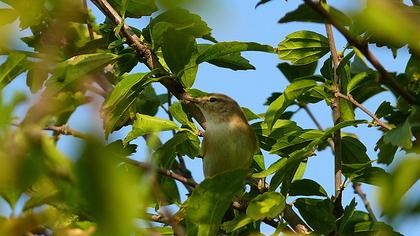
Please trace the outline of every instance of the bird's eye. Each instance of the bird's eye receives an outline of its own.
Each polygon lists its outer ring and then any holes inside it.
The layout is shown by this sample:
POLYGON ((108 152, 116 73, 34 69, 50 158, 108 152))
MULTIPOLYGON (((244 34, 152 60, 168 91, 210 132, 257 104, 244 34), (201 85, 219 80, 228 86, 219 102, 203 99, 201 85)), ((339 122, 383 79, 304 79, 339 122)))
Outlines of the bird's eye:
POLYGON ((217 99, 213 97, 212 96, 209 100, 209 102, 213 103, 213 102, 217 101, 217 99))

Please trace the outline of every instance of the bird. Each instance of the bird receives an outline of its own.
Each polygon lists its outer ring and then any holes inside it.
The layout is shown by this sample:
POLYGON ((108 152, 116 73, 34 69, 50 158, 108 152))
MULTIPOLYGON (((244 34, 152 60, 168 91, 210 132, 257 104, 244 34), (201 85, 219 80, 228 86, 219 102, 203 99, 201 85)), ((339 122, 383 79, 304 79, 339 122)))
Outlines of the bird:
POLYGON ((204 133, 204 137, 201 148, 203 157, 203 170, 205 178, 212 177, 226 171, 237 169, 249 169, 252 163, 253 155, 257 152, 258 148, 256 135, 253 129, 249 124, 243 111, 235 100, 226 95, 218 93, 210 93, 197 98, 191 98, 189 101, 197 105, 205 117, 206 123, 206 129, 204 133))

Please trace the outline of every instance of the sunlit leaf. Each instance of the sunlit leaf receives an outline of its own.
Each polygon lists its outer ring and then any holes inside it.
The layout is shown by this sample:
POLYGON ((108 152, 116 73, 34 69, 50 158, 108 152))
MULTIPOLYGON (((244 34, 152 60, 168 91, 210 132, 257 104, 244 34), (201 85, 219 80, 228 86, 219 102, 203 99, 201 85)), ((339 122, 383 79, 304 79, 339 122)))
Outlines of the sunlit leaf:
POLYGON ((152 72, 148 73, 140 73, 122 76, 121 80, 116 86, 110 95, 106 99, 103 105, 102 109, 102 113, 105 136, 106 138, 113 131, 119 128, 126 123, 129 118, 130 114, 130 108, 135 105, 135 102, 138 95, 147 85, 158 80, 158 79, 151 76, 155 73, 152 72))
POLYGON ((279 193, 275 192, 266 192, 254 198, 250 201, 246 211, 246 214, 255 220, 262 219, 266 217, 273 218, 280 214, 283 210, 285 206, 285 199, 283 195, 279 193))
POLYGON ((125 137, 124 141, 125 145, 137 137, 152 133, 169 130, 178 130, 179 128, 177 124, 172 121, 164 119, 146 115, 140 114, 136 114, 136 119, 133 124, 133 127, 129 134, 125 137))
POLYGON ((293 65, 303 65, 312 63, 316 61, 329 52, 329 48, 328 39, 324 36, 314 32, 310 31, 298 31, 293 33, 286 36, 286 39, 279 43, 277 51, 280 59, 285 60, 291 61, 293 65))

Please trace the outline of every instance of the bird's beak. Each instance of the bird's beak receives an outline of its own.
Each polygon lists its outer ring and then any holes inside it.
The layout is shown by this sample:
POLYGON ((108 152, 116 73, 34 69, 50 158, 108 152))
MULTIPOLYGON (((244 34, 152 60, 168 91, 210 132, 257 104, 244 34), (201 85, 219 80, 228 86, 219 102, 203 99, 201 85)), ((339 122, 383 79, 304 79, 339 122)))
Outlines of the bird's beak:
POLYGON ((204 102, 204 99, 202 98, 195 98, 190 96, 183 99, 185 100, 196 104, 200 104, 204 102))

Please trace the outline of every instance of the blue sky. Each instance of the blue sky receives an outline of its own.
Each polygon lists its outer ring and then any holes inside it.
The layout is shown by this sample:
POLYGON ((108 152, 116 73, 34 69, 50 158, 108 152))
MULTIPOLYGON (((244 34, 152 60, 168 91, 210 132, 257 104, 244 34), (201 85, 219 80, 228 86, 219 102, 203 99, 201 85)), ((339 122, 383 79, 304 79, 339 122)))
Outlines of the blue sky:
MULTIPOLYGON (((255 9, 256 0, 232 0, 228 1, 218 0, 206 1, 202 0, 188 6, 191 11, 201 16, 213 30, 212 34, 218 41, 251 41, 276 46, 290 33, 301 30, 311 30, 325 35, 325 29, 322 24, 298 23, 278 24, 277 21, 286 13, 296 8, 302 1, 293 0, 289 1, 276 0, 255 9)), ((209 92, 225 93, 237 100, 240 105, 249 108, 258 114, 266 111, 267 107, 262 105, 272 92, 280 92, 287 86, 288 82, 276 67, 280 61, 276 55, 256 52, 243 53, 257 69, 246 71, 233 71, 206 64, 200 65, 196 82, 193 87, 209 92)), ((309 160, 304 178, 312 179, 320 183, 331 196, 334 191, 334 183, 333 158, 328 148, 309 160)), ((102 122, 96 114, 101 101, 92 106, 84 106, 78 109, 69 122, 71 127, 80 130, 100 130, 102 122)), ((399 50, 397 58, 393 59, 391 52, 384 48, 373 48, 373 52, 389 71, 404 71, 409 56, 406 49, 399 50)), ((376 159, 376 154, 373 149, 381 134, 376 128, 361 127, 357 128, 349 128, 344 131, 356 133, 368 149, 368 153, 371 159, 376 159)), ((332 117, 330 109, 324 102, 309 106, 323 127, 327 128, 332 126, 332 117)), ((405 219, 397 225, 396 230, 405 235, 417 235, 420 231, 420 217, 413 219, 405 219)), ((63 137, 59 143, 61 149, 70 156, 75 156, 80 141, 71 137, 63 137)), ((369 110, 374 111, 381 102, 385 100, 395 103, 395 99, 388 94, 383 93, 363 103, 369 110)), ((327 2, 345 12, 349 12, 360 7, 360 1, 340 1, 336 0, 327 2)), ((24 75, 20 77, 7 87, 3 97, 7 97, 17 90, 29 91, 24 88, 24 75)), ((316 128, 305 112, 300 111, 293 118, 302 128, 316 128)), ((362 189, 367 193, 377 217, 381 214, 376 202, 375 187, 363 184, 362 189)), ((202 180, 201 160, 187 160, 187 164, 192 170, 194 176, 198 181, 202 180)), ((347 205, 354 196, 358 202, 358 209, 364 210, 363 204, 349 185, 344 192, 343 202, 347 205)), ((128 24, 141 28, 148 24, 148 19, 127 20, 128 24)), ((343 37, 335 31, 336 42, 338 50, 342 50, 345 44, 343 37)), ((126 128, 111 135, 111 140, 122 138, 130 129, 126 128)), ((134 142, 139 144, 139 153, 134 157, 141 159, 145 153, 144 143, 140 140, 134 142)), ((266 166, 278 159, 277 156, 265 154, 266 166)), ((420 189, 418 182, 414 189, 410 192, 408 197, 415 198, 420 189)), ((96 7, 90 5, 99 22, 103 21, 103 15, 97 11, 96 7)), ((361 119, 371 119, 366 115, 356 109, 356 118, 361 119)), ((4 204, 0 204, 0 213, 8 214, 4 204)), ((263 226, 263 233, 273 232, 272 228, 263 226)), ((134 71, 146 71, 145 66, 137 66, 134 71)), ((154 86, 158 92, 166 91, 161 85, 154 86)), ((21 107, 17 114, 23 114, 25 107, 21 107)), ((168 138, 168 134, 163 134, 162 139, 168 138)), ((165 117, 164 112, 159 112, 160 116, 165 117)))

